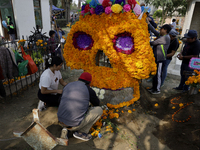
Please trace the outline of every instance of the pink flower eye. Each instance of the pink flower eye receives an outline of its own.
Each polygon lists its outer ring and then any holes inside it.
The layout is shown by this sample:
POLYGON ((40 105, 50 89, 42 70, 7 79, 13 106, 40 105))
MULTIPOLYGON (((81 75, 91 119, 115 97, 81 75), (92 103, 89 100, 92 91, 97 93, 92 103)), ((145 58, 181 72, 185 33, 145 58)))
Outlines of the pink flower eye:
POLYGON ((113 38, 114 48, 117 52, 120 52, 126 54, 130 54, 134 52, 134 39, 131 37, 131 33, 130 33, 124 32, 126 33, 123 33, 116 35, 114 39, 113 38))

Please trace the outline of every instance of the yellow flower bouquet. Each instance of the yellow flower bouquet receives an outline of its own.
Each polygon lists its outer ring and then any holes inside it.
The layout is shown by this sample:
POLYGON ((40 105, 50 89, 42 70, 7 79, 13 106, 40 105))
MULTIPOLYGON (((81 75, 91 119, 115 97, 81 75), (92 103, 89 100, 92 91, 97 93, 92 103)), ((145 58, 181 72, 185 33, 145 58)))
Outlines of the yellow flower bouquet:
MULTIPOLYGON (((200 89, 200 71, 196 70, 194 70, 195 74, 195 75, 189 77, 187 81, 185 83, 186 85, 190 85, 192 89, 192 87, 193 87, 197 89, 200 89)), ((200 90, 199 91, 200 93, 200 90)))
POLYGON ((47 43, 42 40, 38 40, 36 43, 37 51, 33 51, 31 56, 34 61, 37 65, 44 62, 43 58, 42 57, 42 56, 46 50, 46 47, 47 43))

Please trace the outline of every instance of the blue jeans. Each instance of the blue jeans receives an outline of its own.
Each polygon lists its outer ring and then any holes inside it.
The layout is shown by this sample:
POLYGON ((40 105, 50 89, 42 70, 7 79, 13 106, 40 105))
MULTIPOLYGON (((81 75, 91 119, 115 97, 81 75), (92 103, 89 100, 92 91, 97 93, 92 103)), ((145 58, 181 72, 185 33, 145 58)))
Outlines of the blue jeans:
POLYGON ((181 76, 181 80, 179 86, 177 87, 186 91, 189 90, 189 85, 186 85, 185 82, 185 80, 186 82, 189 76, 187 74, 187 77, 184 73, 184 71, 188 71, 193 72, 193 69, 190 68, 188 64, 182 63, 181 66, 181 71, 180 72, 181 76))
POLYGON ((170 65, 171 60, 167 59, 163 62, 162 72, 161 85, 161 87, 164 83, 165 79, 167 75, 167 70, 169 63, 170 65))

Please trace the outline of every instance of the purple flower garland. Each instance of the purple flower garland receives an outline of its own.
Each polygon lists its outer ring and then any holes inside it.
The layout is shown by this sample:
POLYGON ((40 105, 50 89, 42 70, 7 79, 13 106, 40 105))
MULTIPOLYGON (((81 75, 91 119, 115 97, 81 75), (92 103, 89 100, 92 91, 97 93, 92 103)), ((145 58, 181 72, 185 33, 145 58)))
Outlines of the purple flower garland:
POLYGON ((74 33, 73 39, 73 43, 74 47, 79 49, 80 50, 88 50, 92 48, 94 42, 91 36, 85 33, 86 32, 79 32, 81 31, 74 33))
POLYGON ((119 34, 114 37, 113 42, 114 46, 113 46, 116 51, 119 52, 126 54, 132 54, 134 51, 134 40, 131 36, 131 33, 125 32, 120 34, 119 34))

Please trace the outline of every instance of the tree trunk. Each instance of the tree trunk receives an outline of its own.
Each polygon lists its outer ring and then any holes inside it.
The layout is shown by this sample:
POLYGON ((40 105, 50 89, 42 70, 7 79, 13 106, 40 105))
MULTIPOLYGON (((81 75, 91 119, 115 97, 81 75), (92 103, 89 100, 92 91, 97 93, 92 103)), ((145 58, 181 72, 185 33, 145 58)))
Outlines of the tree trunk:
POLYGON ((78 0, 78 8, 80 11, 81 4, 81 0, 78 0))
POLYGON ((67 0, 62 0, 62 7, 64 10, 63 15, 66 20, 65 14, 66 16, 66 2, 65 1, 67 0))
POLYGON ((50 6, 50 14, 51 26, 51 30, 52 28, 52 20, 53 22, 52 17, 52 4, 53 4, 52 0, 49 0, 50 6))
POLYGON ((70 21, 70 8, 71 0, 66 0, 66 4, 65 2, 66 6, 65 18, 67 23, 70 21))
POLYGON ((53 4, 53 5, 57 7, 57 0, 52 0, 53 4))
MULTIPOLYGON (((165 9, 165 11, 162 12, 162 22, 161 22, 161 27, 164 24, 168 12, 168 9, 165 9)), ((164 8, 164 7, 163 7, 164 8)), ((164 9, 163 10, 164 10, 164 9)))

